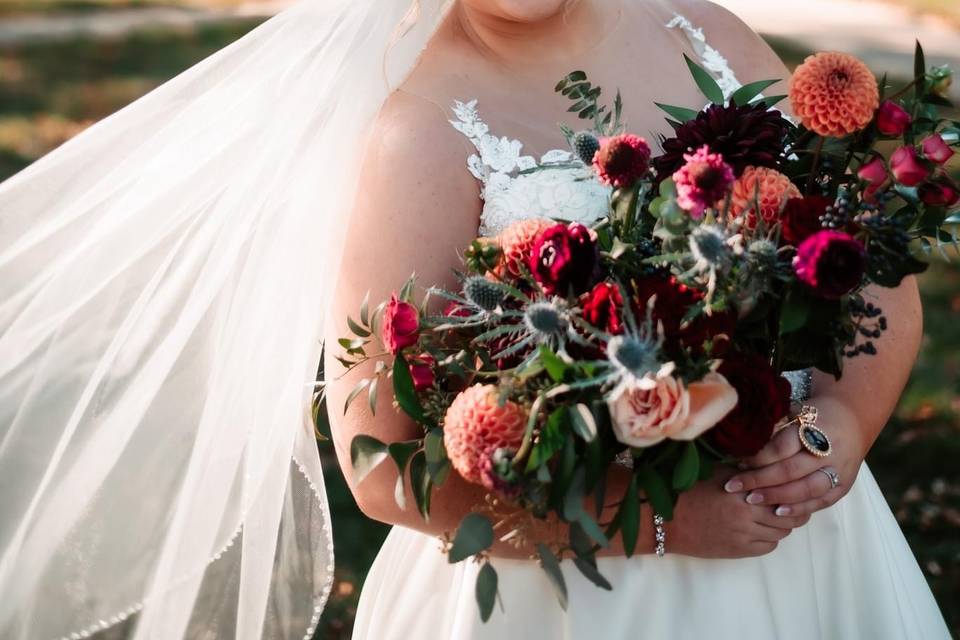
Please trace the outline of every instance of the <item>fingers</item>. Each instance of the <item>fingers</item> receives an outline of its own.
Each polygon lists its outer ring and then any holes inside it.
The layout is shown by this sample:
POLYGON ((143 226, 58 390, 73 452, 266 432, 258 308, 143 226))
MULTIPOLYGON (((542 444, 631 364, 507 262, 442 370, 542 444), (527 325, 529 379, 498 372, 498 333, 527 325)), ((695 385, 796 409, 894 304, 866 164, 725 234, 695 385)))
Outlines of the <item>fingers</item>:
MULTIPOLYGON (((730 478, 724 486, 725 490, 730 493, 741 492, 751 492, 769 487, 777 487, 805 477, 822 464, 818 459, 803 452, 799 452, 787 458, 760 468, 750 471, 741 472, 730 478)), ((751 502, 751 504, 759 504, 762 502, 751 502)))
POLYGON ((756 507, 754 514, 754 521, 760 524, 771 527, 792 530, 804 526, 810 519, 810 515, 790 516, 777 516, 773 507, 756 507))
POLYGON ((775 527, 760 524, 756 524, 754 528, 751 536, 754 542, 770 542, 777 543, 784 539, 792 533, 792 529, 775 527))
POLYGON ((788 458, 800 452, 802 448, 796 427, 785 427, 778 431, 761 451, 751 458, 745 460, 748 466, 755 468, 763 467, 788 458))
MULTIPOLYGON (((821 498, 833 489, 831 481, 827 474, 823 472, 818 467, 800 479, 777 486, 764 488, 748 493, 745 499, 749 504, 758 505, 762 504, 769 505, 791 505, 821 498)), ((827 470, 833 471, 832 467, 826 467, 827 470)))

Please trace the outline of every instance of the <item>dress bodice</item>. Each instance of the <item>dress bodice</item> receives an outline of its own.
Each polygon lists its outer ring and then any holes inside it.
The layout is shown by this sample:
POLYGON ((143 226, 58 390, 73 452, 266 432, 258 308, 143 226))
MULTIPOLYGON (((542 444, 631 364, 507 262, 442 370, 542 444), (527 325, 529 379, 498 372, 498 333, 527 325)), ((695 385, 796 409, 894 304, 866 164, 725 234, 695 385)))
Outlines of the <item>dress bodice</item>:
MULTIPOLYGON (((455 101, 452 107, 455 117, 450 123, 471 141, 477 151, 467 158, 467 168, 480 183, 480 196, 484 201, 479 230, 481 236, 494 236, 514 222, 527 218, 544 217, 587 223, 595 221, 607 213, 610 189, 598 181, 591 167, 586 166, 571 150, 554 149, 538 158, 523 154, 523 142, 493 133, 479 114, 478 101, 474 99, 467 102, 455 101)), ((701 63, 717 80, 727 98, 741 86, 726 59, 715 49, 707 44, 703 31, 682 16, 676 15, 665 28, 678 29, 685 34, 701 63)))

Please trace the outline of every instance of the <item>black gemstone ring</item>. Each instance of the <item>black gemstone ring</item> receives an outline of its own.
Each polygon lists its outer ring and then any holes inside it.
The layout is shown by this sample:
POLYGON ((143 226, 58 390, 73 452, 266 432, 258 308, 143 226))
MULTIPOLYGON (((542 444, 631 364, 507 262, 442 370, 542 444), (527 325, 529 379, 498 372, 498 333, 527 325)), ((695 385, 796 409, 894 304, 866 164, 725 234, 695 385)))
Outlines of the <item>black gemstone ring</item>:
POLYGON ((819 428, 811 424, 801 421, 798 430, 798 435, 801 443, 808 452, 818 457, 825 457, 830 455, 832 451, 832 447, 828 436, 819 428))

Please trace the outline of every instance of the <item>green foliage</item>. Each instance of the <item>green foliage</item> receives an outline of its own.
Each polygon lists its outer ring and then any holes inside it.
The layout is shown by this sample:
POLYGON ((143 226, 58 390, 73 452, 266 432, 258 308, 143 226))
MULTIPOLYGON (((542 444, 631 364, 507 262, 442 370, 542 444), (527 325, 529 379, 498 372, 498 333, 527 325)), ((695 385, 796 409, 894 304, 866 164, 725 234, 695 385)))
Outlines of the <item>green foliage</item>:
POLYGON ((479 607, 481 620, 487 622, 492 614, 497 597, 498 585, 498 577, 497 573, 490 562, 485 562, 478 573, 475 589, 476 599, 479 607))
POLYGON ((448 554, 448 560, 451 564, 456 563, 476 555, 490 548, 494 541, 494 530, 491 521, 485 516, 475 513, 471 513, 464 517, 459 526, 448 554))

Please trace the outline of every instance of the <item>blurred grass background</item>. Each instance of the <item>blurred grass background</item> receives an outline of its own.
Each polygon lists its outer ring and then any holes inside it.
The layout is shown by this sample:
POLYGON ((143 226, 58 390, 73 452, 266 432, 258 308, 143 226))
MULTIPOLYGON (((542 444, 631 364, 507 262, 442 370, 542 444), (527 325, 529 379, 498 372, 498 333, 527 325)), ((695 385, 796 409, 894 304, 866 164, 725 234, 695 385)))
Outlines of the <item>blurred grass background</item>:
MULTIPOLYGON (((261 20, 226 15, 221 21, 205 21, 193 27, 138 28, 120 37, 100 38, 79 37, 11 43, 0 40, 0 181, 92 124, 255 27, 261 20)), ((925 341, 908 388, 890 425, 885 429, 868 460, 935 593, 953 631, 960 637, 960 485, 957 474, 960 444, 960 261, 937 261, 920 279, 925 308, 925 341)), ((357 511, 329 449, 322 447, 333 514, 338 577, 316 638, 348 638, 361 584, 388 528, 368 520, 357 511)), ((242 4, 237 0, 185 0, 179 2, 156 0, 0 0, 0 30, 11 27, 17 18, 101 13, 108 20, 110 11, 177 6, 222 8, 242 4)), ((904 0, 920 11, 933 11, 960 22, 960 3, 955 0, 904 0)), ((810 52, 793 43, 772 42, 791 65, 810 52)))

